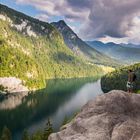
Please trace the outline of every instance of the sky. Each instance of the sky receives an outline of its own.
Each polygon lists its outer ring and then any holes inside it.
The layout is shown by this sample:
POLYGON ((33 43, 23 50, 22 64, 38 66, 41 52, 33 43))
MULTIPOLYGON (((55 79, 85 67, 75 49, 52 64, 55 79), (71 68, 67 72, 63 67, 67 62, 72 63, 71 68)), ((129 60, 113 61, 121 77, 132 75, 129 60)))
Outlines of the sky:
POLYGON ((65 21, 78 35, 78 36, 84 40, 98 40, 104 42, 127 43, 129 43, 140 44, 140 0, 0 0, 0 4, 1 3, 10 7, 18 11, 20 11, 26 14, 44 21, 48 22, 52 22, 61 20, 65 20, 65 21))

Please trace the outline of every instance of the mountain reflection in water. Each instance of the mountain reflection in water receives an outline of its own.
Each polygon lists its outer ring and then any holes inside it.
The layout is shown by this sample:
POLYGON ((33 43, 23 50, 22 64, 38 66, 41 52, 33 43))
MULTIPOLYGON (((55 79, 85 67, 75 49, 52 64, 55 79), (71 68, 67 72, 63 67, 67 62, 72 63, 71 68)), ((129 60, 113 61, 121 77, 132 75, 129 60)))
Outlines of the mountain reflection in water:
POLYGON ((77 79, 64 79, 48 80, 46 83, 46 88, 41 90, 39 90, 26 96, 27 94, 20 93, 15 96, 9 96, 9 98, 0 101, 0 132, 5 125, 14 133, 14 138, 15 140, 20 138, 22 133, 24 129, 27 129, 30 133, 34 133, 36 131, 45 127, 47 119, 50 118, 52 122, 54 130, 57 131, 60 127, 62 124, 65 117, 69 118, 83 106, 88 100, 92 99, 98 95, 103 93, 102 92, 100 84, 100 80, 97 81, 97 78, 81 78, 77 79))

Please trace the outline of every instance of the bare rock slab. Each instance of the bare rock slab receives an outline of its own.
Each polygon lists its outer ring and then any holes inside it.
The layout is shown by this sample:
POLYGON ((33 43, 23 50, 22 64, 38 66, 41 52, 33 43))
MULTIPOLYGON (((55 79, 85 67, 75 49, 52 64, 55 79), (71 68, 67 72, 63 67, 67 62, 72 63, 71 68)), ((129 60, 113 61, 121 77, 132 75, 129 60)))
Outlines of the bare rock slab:
POLYGON ((28 88, 24 86, 22 80, 18 78, 14 77, 0 77, 0 85, 2 85, 5 89, 6 87, 7 91, 11 93, 18 92, 28 91, 28 88))
POLYGON ((75 119, 65 126, 60 132, 51 134, 49 138, 49 140, 140 140, 140 94, 130 94, 123 91, 114 90, 110 92, 97 97, 96 99, 90 101, 85 105, 83 107, 80 112, 75 118, 75 119))

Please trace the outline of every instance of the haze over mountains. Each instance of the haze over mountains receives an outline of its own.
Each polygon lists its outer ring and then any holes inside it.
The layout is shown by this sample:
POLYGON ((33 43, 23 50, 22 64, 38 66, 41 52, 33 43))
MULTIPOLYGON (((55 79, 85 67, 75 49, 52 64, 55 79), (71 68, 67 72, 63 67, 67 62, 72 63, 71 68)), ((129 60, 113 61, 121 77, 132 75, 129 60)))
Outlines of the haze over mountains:
POLYGON ((86 43, 93 48, 115 59, 128 63, 133 63, 140 62, 140 45, 130 44, 117 44, 112 42, 106 43, 105 43, 98 41, 87 41, 86 43))
POLYGON ((120 44, 118 44, 124 47, 137 48, 139 48, 140 50, 140 43, 139 45, 130 43, 126 44, 122 43, 120 44))

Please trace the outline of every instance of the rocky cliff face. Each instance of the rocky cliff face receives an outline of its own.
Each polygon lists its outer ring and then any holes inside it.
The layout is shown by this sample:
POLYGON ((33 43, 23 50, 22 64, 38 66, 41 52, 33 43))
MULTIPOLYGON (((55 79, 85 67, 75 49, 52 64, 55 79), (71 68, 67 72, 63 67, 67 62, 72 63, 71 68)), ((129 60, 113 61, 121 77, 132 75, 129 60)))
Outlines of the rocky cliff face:
POLYGON ((22 80, 19 79, 15 77, 0 77, 0 85, 2 85, 6 90, 7 91, 10 93, 19 92, 28 91, 28 88, 24 86, 22 80))
POLYGON ((136 94, 131 94, 121 91, 114 90, 106 94, 99 96, 94 100, 89 101, 82 109, 80 113, 76 116, 76 118, 68 124, 62 128, 60 132, 52 134, 49 138, 49 140, 140 140, 140 95, 136 94))

